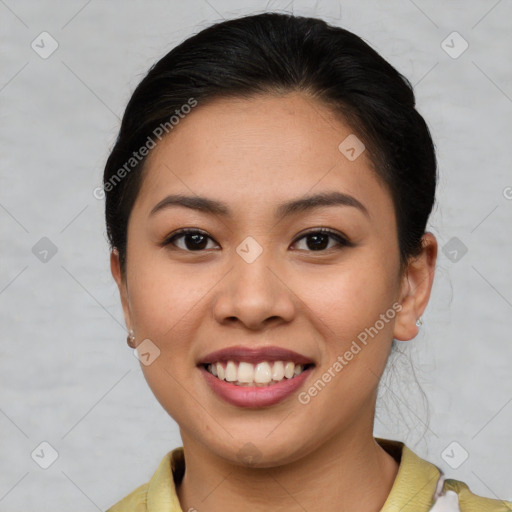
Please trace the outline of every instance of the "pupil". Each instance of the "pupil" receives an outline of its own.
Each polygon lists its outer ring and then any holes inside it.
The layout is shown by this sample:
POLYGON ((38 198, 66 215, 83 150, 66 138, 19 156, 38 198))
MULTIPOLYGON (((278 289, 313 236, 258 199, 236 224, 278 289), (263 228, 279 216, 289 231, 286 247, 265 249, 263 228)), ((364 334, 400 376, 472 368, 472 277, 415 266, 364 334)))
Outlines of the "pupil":
POLYGON ((203 235, 199 234, 189 234, 185 237, 187 249, 201 249, 205 248, 203 247, 205 240, 202 240, 203 244, 201 244, 201 238, 205 239, 207 238, 203 235), (195 240, 194 241, 193 245, 191 245, 187 242, 191 239, 195 240))
POLYGON ((315 250, 319 250, 324 249, 328 246, 328 235, 324 234, 313 234, 306 237, 308 238, 308 242, 307 244, 309 249, 315 250), (318 242, 318 238, 323 238, 324 243, 320 242, 320 244, 317 243, 312 245, 309 242, 309 240, 314 239, 318 242))

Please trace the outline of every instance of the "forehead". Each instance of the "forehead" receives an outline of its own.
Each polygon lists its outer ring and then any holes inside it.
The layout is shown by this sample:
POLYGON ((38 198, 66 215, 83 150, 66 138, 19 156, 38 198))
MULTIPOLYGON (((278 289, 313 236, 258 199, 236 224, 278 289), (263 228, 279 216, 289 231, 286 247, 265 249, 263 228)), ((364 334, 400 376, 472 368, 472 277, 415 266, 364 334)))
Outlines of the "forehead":
MULTIPOLYGON (((347 158, 345 140, 352 146, 358 142, 350 127, 324 105, 304 94, 292 93, 283 96, 263 95, 247 99, 218 99, 198 106, 175 127, 151 152, 146 160, 145 177, 135 205, 149 212, 157 202, 170 193, 207 196, 230 204, 233 210, 253 214, 261 211, 262 206, 276 204, 288 199, 333 190, 352 195, 364 204, 375 219, 393 214, 393 206, 389 192, 375 173, 366 150, 356 158, 347 158)), ((347 155, 353 157, 354 151, 347 155)))

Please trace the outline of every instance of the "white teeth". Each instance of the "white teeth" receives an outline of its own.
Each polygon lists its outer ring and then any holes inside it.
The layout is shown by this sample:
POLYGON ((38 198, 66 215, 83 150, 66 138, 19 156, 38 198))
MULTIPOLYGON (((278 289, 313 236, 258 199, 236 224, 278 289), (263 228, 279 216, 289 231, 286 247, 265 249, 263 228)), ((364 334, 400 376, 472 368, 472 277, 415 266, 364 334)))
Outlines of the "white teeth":
POLYGON ((252 364, 245 362, 240 362, 238 368, 238 381, 241 383, 251 383, 255 380, 254 377, 255 372, 252 364))
POLYGON ((207 370, 212 374, 221 380, 225 380, 234 384, 242 386, 266 386, 275 384, 285 379, 290 379, 301 374, 304 370, 304 365, 300 364, 295 364, 290 361, 285 362, 281 361, 270 362, 264 361, 254 365, 247 362, 236 362, 231 360, 226 363, 218 362, 207 365, 207 370))
POLYGON ((284 377, 284 365, 282 361, 276 361, 273 366, 272 373, 272 379, 276 381, 281 381, 284 377))
POLYGON ((257 383, 269 384, 272 379, 271 368, 268 362, 262 362, 256 365, 256 369, 254 375, 254 381, 257 383))
POLYGON ((225 380, 229 382, 232 382, 237 381, 238 376, 237 375, 237 367, 233 361, 228 361, 226 368, 225 375, 225 380))
POLYGON ((295 366, 293 362, 287 362, 285 366, 284 373, 285 377, 288 379, 292 378, 294 375, 294 370, 295 366))

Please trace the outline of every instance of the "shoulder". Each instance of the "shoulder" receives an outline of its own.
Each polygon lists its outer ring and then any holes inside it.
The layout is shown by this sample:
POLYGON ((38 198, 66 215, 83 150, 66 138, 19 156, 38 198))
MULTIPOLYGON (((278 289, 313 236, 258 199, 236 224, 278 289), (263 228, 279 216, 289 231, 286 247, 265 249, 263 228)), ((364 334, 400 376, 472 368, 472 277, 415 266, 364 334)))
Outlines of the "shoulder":
POLYGON ((106 512, 146 512, 149 510, 155 511, 181 512, 179 501, 176 491, 175 480, 180 481, 184 472, 184 458, 183 447, 179 447, 165 454, 150 480, 146 483, 141 485, 107 510, 106 512))
POLYGON ((512 512, 512 502, 503 500, 482 497, 474 494, 465 483, 457 480, 450 479, 446 479, 444 483, 443 492, 451 491, 456 493, 459 501, 460 512, 512 512))
POLYGON ((147 512, 147 496, 149 485, 149 483, 145 483, 134 490, 114 505, 105 512, 147 512))
POLYGON ((398 472, 387 500, 380 512, 394 512, 398 510, 405 512, 512 512, 512 502, 498 499, 485 498, 474 494, 464 482, 446 477, 438 466, 420 457, 402 442, 377 438, 376 440, 399 464, 398 472))

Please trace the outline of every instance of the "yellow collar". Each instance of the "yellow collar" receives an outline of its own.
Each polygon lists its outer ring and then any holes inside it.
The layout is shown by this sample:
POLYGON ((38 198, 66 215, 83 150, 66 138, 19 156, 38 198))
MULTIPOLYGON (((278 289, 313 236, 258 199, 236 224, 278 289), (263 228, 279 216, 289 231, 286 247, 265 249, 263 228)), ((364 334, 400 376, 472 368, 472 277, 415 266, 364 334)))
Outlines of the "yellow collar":
MULTIPOLYGON (((399 462, 399 469, 394 484, 381 512, 428 512, 432 506, 437 483, 441 475, 440 470, 434 465, 422 459, 401 442, 375 438, 378 443, 399 462)), ((164 457, 149 483, 139 488, 140 492, 147 491, 147 512, 183 512, 178 499, 174 479, 180 481, 184 472, 184 456, 183 447, 179 447, 167 453, 164 457)), ((108 512, 118 512, 118 511, 110 508, 108 512)))
POLYGON ((418 456, 401 442, 384 439, 374 438, 382 447, 399 462, 399 469, 391 490, 381 512, 427 512, 431 510, 438 481, 442 473, 436 466, 418 456))

